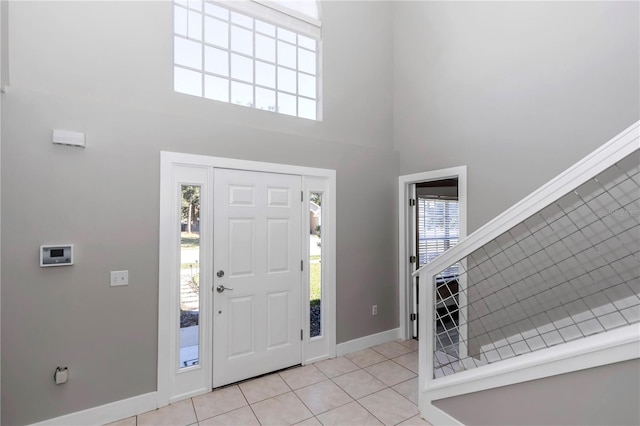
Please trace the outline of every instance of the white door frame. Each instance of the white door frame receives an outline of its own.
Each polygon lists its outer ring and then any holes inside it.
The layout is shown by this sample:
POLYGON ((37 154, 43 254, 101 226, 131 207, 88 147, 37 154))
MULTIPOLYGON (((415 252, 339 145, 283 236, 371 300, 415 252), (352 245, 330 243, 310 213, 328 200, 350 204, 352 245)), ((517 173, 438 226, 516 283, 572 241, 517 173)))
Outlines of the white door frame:
MULTIPOLYGON (((200 361, 198 365, 180 369, 177 360, 179 333, 177 309, 179 305, 179 294, 175 285, 179 272, 176 265, 179 258, 179 216, 177 207, 179 198, 179 186, 183 184, 193 184, 202 185, 202 227, 213 225, 212 217, 214 204, 213 183, 213 169, 218 168, 297 175, 302 177, 303 201, 308 204, 308 195, 310 191, 323 193, 322 244, 322 308, 323 330, 322 335, 309 340, 309 304, 303 302, 309 300, 309 290, 308 273, 303 275, 302 316, 304 335, 302 347, 302 364, 336 356, 335 294, 336 234, 336 174, 334 170, 178 153, 161 151, 160 194, 159 273, 157 407, 211 391, 213 380, 212 352, 213 348, 212 319, 210 314, 213 304, 212 273, 213 269, 212 242, 202 231, 201 245, 202 255, 200 283, 200 361)), ((309 241, 304 239, 300 254, 308 272, 309 241)), ((303 207, 302 230, 309 230, 309 215, 303 207)))
POLYGON ((404 339, 411 338, 408 315, 411 311, 410 293, 407 291, 411 284, 411 276, 409 259, 411 243, 408 238, 410 212, 408 202, 410 191, 410 186, 417 183, 454 178, 458 178, 459 234, 460 239, 466 237, 467 233, 467 166, 459 166, 450 168, 401 176, 399 178, 399 198, 398 202, 399 220, 399 251, 398 264, 399 278, 398 282, 399 290, 400 336, 404 339))

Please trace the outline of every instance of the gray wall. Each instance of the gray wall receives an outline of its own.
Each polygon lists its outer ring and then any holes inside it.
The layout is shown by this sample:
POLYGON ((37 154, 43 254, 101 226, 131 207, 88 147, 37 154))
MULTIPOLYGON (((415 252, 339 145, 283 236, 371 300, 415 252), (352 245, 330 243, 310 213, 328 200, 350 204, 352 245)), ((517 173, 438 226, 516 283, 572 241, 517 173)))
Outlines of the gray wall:
MULTIPOLYGON (((595 149, 640 118, 640 4, 636 2, 398 2, 394 11, 394 145, 400 156, 400 174, 465 165, 468 171, 468 230, 472 232, 595 149)), ((471 311, 470 337, 479 332, 499 328, 498 316, 484 316, 484 327, 476 325, 473 320, 486 314, 483 310, 471 311)), ((485 282, 471 277, 476 285, 470 289, 470 301, 505 286, 502 282, 485 282)), ((494 332, 497 340, 524 330, 516 328, 494 332)), ((513 322, 513 315, 501 311, 505 324, 513 322)), ((531 322, 522 322, 522 328, 531 328, 531 322)), ((484 344, 491 339, 485 334, 481 339, 484 344)), ((524 291, 533 292, 528 281, 524 291)), ((472 341, 472 351, 478 348, 472 341)))
POLYGON ((640 411, 637 404, 640 399, 640 360, 631 360, 614 364, 565 374, 441 400, 433 402, 436 406, 468 426, 477 425, 508 426, 525 425, 611 425, 640 425, 640 411))
POLYGON ((171 3, 167 2, 11 2, 9 25, 11 87, 2 107, 2 423, 21 425, 156 390, 159 150, 166 150, 336 169, 338 178, 337 302, 338 343, 398 327, 396 176, 463 164, 469 165, 469 230, 473 230, 639 118, 637 3, 541 4, 509 3, 357 2, 323 2, 323 78, 324 122, 317 123, 176 94, 172 89, 171 3), (77 264, 71 268, 38 268, 37 247, 46 242, 74 242, 77 246, 77 264), (87 147, 84 151, 50 144, 52 128, 87 132, 87 147), (108 288, 109 270, 129 269, 129 287, 108 288), (51 377, 57 364, 70 366, 70 382, 56 388, 51 377), (370 305, 378 303, 379 315, 371 317, 370 305))
POLYGON ((164 150, 337 169, 337 343, 398 327, 397 271, 395 265, 397 246, 396 180, 399 163, 391 145, 392 127, 391 7, 390 3, 332 2, 323 3, 323 72, 324 122, 313 122, 173 93, 172 84, 172 3, 164 2, 11 2, 10 7, 10 44, 11 90, 5 97, 2 112, 2 349, 2 424, 27 424, 156 390, 158 286, 159 152, 164 150), (38 268, 38 248, 42 243, 70 242, 76 244, 76 266, 61 268, 38 268), (87 146, 85 150, 51 145, 52 128, 87 132, 87 146), (129 269, 130 286, 109 288, 109 270, 129 269), (70 367, 70 381, 61 387, 54 384, 51 376, 58 364, 70 367), (370 305, 378 304, 379 314, 372 318, 370 305))
POLYGON ((639 2, 396 2, 394 13, 394 142, 400 156, 401 175, 462 165, 468 166, 468 232, 472 232, 595 149, 640 118, 640 37, 639 2))
MULTIPOLYGON (((640 4, 635 2, 419 2, 399 1, 394 6, 394 145, 400 156, 400 175, 464 165, 468 173, 468 233, 472 232, 595 149, 640 118, 640 4)), ((594 398, 602 392, 615 389, 612 384, 592 390, 594 380, 587 385, 571 387, 569 392, 588 402, 590 414, 598 407, 601 413, 593 416, 594 424, 609 424, 608 415, 614 415, 619 406, 637 410, 638 390, 629 384, 628 376, 637 380, 637 364, 622 364, 620 376, 627 374, 626 388, 635 399, 594 398)), ((488 392, 471 398, 459 397, 447 407, 455 406, 464 424, 496 424, 501 410, 512 403, 511 388, 500 393, 488 392)), ((543 417, 523 416, 519 419, 510 417, 503 424, 544 423, 543 417)), ((524 397, 513 412, 532 413, 524 397)), ((566 424, 580 424, 577 420, 566 424)), ((558 423, 559 417, 549 423, 558 423)))

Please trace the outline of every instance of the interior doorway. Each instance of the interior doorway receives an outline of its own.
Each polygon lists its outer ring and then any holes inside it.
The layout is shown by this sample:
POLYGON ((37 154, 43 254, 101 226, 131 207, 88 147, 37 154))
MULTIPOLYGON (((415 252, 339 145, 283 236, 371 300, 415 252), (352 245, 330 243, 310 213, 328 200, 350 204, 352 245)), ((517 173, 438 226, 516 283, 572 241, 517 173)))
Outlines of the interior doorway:
MULTIPOLYGON (((433 260, 450 248, 456 245, 459 240, 459 212, 458 177, 445 179, 433 180, 415 183, 411 191, 415 193, 411 207, 416 210, 413 214, 416 221, 410 224, 409 236, 413 238, 413 254, 409 256, 416 260, 412 264, 412 273, 433 260)), ((446 283, 438 284, 437 294, 441 305, 439 309, 446 310, 446 306, 451 305, 458 292, 457 281, 448 279, 446 283)), ((419 334, 418 308, 419 292, 419 276, 412 277, 411 297, 415 315, 410 315, 412 337, 417 338, 419 334)), ((446 273, 447 277, 457 275, 457 271, 451 270, 446 273)))
MULTIPOLYGON (((416 271, 466 236, 467 193, 466 188, 466 166, 452 168, 404 176, 399 177, 399 282, 401 335, 405 338, 417 338, 421 321, 419 316, 420 308, 418 304, 419 291, 432 290, 427 288, 425 283, 418 283, 418 277, 412 276, 416 271)), ((438 288, 438 294, 458 291, 448 288, 438 288)))

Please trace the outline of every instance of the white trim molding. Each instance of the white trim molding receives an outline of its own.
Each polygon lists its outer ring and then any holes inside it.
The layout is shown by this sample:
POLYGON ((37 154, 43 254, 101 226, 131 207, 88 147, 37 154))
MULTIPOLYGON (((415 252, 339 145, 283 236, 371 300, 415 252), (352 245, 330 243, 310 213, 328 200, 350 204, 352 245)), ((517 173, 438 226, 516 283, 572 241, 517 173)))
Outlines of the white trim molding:
POLYGON ((458 179, 459 236, 460 241, 467 236, 467 166, 461 166, 401 176, 398 179, 398 213, 399 245, 398 266, 399 278, 398 282, 399 292, 400 335, 404 339, 410 338, 408 322, 409 306, 408 284, 411 276, 408 260, 409 255, 409 242, 407 238, 409 230, 409 211, 407 203, 410 193, 410 186, 417 183, 455 178, 458 179))
MULTIPOLYGON (((158 396, 156 391, 145 394, 58 417, 33 424, 33 426, 83 426, 89 424, 105 424, 148 412, 160 407, 157 403, 158 396)), ((318 356, 317 359, 305 359, 306 364, 351 353, 400 339, 400 328, 393 329, 345 342, 337 345, 337 351, 334 343, 334 352, 318 356)), ((189 394, 180 395, 176 400, 189 398, 204 392, 196 391, 189 394)), ((335 340, 335 332, 332 336, 335 340)))
POLYGON ((341 356, 382 344, 397 340, 402 338, 400 327, 390 330, 366 336, 348 341, 337 345, 337 356, 341 356))
POLYGON ((156 391, 145 394, 80 411, 57 417, 33 424, 35 426, 51 426, 55 425, 62 426, 73 426, 96 425, 105 424, 148 412, 157 408, 156 402, 157 398, 156 391))
POLYGON ((315 7, 315 16, 295 9, 296 2, 279 1, 269 0, 254 0, 250 1, 236 0, 218 0, 217 3, 225 7, 249 14, 257 18, 264 19, 268 21, 311 37, 318 39, 321 37, 321 31, 322 23, 319 17, 319 6, 318 2, 308 0, 304 0, 300 3, 312 3, 315 7))
POLYGON ((336 356, 336 292, 335 285, 329 283, 335 283, 335 260, 323 261, 329 257, 335 256, 335 220, 336 216, 335 203, 335 179, 330 179, 305 175, 302 180, 303 199, 304 203, 303 236, 303 246, 304 265, 303 283, 304 287, 303 298, 306 302, 310 300, 310 246, 309 241, 310 219, 308 207, 310 202, 310 192, 322 194, 322 214, 321 273, 321 332, 319 336, 310 337, 310 307, 308 302, 303 307, 303 329, 305 337, 303 347, 303 364, 308 364, 336 356))
POLYGON ((463 240, 462 235, 459 243, 428 264, 413 273, 414 277, 426 270, 426 276, 435 274, 481 247, 492 239, 528 218, 576 187, 605 170, 617 161, 621 160, 636 150, 640 149, 640 121, 638 121, 598 149, 581 160, 577 163, 483 226, 463 240))
MULTIPOLYGON (((213 381, 213 317, 210 313, 213 307, 212 289, 213 275, 213 242, 214 173, 215 169, 230 169, 302 176, 302 194, 312 191, 323 192, 322 291, 323 318, 322 337, 309 339, 308 324, 300 324, 307 332, 302 344, 301 363, 334 357, 336 352, 335 295, 335 272, 336 174, 334 170, 169 152, 162 151, 160 159, 160 223, 158 335, 157 407, 212 391, 213 381), (200 292, 199 361, 197 365, 179 368, 179 337, 178 320, 179 292, 175 284, 179 279, 179 225, 180 221, 179 214, 180 185, 197 185, 201 187, 201 233, 200 292)), ((304 321, 308 322, 309 294, 308 290, 302 294, 301 307, 304 321)), ((308 256, 309 242, 305 239, 300 250, 308 256)), ((303 217, 302 224, 308 224, 308 211, 303 217)))
POLYGON ((530 353, 506 360, 432 380, 425 380, 431 369, 420 366, 419 388, 421 416, 433 424, 451 424, 452 418, 455 424, 461 424, 456 420, 433 405, 434 401, 495 388, 611 364, 639 358, 640 328, 635 324, 571 342, 530 353))

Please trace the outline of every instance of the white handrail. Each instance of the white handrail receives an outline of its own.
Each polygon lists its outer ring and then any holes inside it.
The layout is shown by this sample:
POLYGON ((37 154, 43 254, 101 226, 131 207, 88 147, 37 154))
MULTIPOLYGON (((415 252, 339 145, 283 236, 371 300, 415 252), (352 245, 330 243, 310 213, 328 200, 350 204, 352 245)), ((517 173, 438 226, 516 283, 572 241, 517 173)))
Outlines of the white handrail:
MULTIPOLYGON (((460 424, 457 420, 433 405, 433 401, 474 391, 478 391, 576 370, 625 360, 637 357, 637 346, 640 341, 640 335, 636 324, 559 346, 548 348, 544 351, 531 353, 450 376, 434 379, 434 330, 431 323, 420 327, 419 356, 419 403, 421 415, 433 424, 460 424)), ((457 262, 464 264, 466 257, 507 231, 524 221, 631 154, 640 149, 640 120, 587 156, 467 237, 460 240, 458 244, 415 272, 413 276, 419 275, 421 287, 429 286, 420 292, 419 317, 428 320, 435 317, 435 293, 431 288, 434 284, 436 275, 457 262)), ((459 330, 461 336, 466 334, 466 324, 461 323, 459 330)), ((460 285, 464 287, 466 277, 461 274, 460 285)), ((460 306, 464 307, 467 303, 460 300, 460 306)))
MULTIPOLYGON (((498 216, 480 228, 435 259, 414 272, 412 276, 428 277, 433 276, 467 256, 493 239, 539 211, 589 179, 595 176, 618 161, 640 148, 640 120, 632 125, 590 154, 498 216)), ((421 279, 420 283, 427 282, 421 279)))

